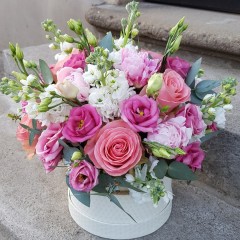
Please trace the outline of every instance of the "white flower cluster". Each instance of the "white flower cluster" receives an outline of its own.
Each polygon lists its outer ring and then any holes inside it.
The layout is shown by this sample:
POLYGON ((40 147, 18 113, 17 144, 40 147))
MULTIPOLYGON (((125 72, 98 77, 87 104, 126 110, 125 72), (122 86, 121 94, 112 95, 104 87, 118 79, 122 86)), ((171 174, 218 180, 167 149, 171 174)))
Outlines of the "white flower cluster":
POLYGON ((104 78, 103 82, 101 81, 102 75, 95 65, 88 65, 88 71, 83 74, 84 80, 92 86, 94 86, 90 90, 89 100, 89 104, 90 104, 96 108, 103 119, 106 123, 109 119, 113 119, 120 116, 119 107, 119 103, 124 100, 135 94, 135 92, 131 86, 130 88, 124 73, 118 70, 111 70, 107 71, 106 75, 104 78))

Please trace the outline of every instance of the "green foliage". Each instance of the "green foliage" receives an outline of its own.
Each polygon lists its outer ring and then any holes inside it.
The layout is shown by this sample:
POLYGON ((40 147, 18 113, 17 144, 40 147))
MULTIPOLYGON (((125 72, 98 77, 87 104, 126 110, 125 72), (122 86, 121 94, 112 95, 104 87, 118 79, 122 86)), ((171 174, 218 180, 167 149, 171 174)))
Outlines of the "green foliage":
POLYGON ((199 71, 201 65, 202 59, 201 57, 200 59, 199 59, 194 63, 192 64, 191 69, 190 69, 186 78, 186 83, 189 87, 193 89, 195 85, 195 78, 197 75, 199 71))
POLYGON ((154 172, 156 176, 158 179, 162 179, 166 174, 168 169, 168 165, 166 161, 164 159, 160 159, 157 165, 154 169, 154 172))
POLYGON ((48 66, 46 62, 44 60, 40 59, 39 61, 39 65, 43 79, 45 83, 49 85, 50 84, 53 82, 53 77, 51 71, 48 66))
POLYGON ((104 49, 108 49, 110 53, 111 52, 113 51, 113 42, 112 33, 110 32, 108 32, 105 37, 100 40, 99 45, 101 47, 104 49))

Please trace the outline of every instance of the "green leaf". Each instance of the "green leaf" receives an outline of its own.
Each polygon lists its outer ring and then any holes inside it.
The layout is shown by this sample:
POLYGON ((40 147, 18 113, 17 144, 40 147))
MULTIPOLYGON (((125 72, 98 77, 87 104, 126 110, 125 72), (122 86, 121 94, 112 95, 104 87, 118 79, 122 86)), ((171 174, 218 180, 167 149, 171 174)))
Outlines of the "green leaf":
POLYGON ((221 85, 221 81, 219 80, 204 80, 200 82, 199 82, 196 87, 195 91, 199 93, 204 93, 209 91, 221 85))
POLYGON ((33 129, 37 129, 37 120, 36 119, 32 119, 32 123, 33 129))
POLYGON ((31 130, 32 129, 28 126, 20 123, 21 127, 22 127, 27 130, 31 130))
POLYGON ((195 91, 192 90, 191 93, 191 98, 190 102, 195 104, 200 105, 202 104, 202 100, 197 97, 195 91))
POLYGON ((193 171, 186 165, 183 163, 175 161, 173 161, 169 166, 168 171, 169 172, 167 172, 170 177, 174 179, 185 180, 196 180, 197 178, 193 171))
POLYGON ((29 145, 31 146, 34 140, 35 135, 36 133, 35 132, 31 130, 30 132, 29 139, 29 145))
POLYGON ((110 32, 108 32, 105 37, 100 40, 99 45, 101 47, 105 49, 108 49, 110 53, 111 52, 113 51, 113 44, 112 33, 110 32))
POLYGON ((44 60, 40 59, 39 61, 39 65, 43 79, 46 84, 51 84, 53 81, 53 77, 51 71, 48 66, 46 62, 44 60))
POLYGON ((155 174, 158 179, 162 179, 166 174, 168 169, 168 165, 166 161, 162 159, 160 160, 159 161, 157 165, 154 169, 155 170, 153 170, 155 174))
POLYGON ((198 92, 195 92, 195 93, 198 98, 202 100, 203 100, 204 97, 208 94, 212 94, 216 93, 212 90, 202 93, 198 92))
POLYGON ((203 143, 218 135, 221 131, 222 133, 222 130, 218 130, 218 131, 211 132, 206 134, 205 136, 200 139, 201 141, 201 143, 203 143))
POLYGON ((120 188, 121 187, 125 187, 131 189, 135 191, 144 193, 144 191, 140 190, 141 189, 135 187, 130 183, 126 181, 122 178, 120 177, 118 177, 114 179, 119 183, 120 188))
POLYGON ((70 189, 73 195, 83 204, 88 207, 90 207, 90 193, 77 191, 72 188, 69 183, 69 178, 70 177, 66 176, 66 181, 67 185, 70 189))
POLYGON ((108 197, 110 200, 112 202, 117 206, 123 211, 135 222, 136 222, 134 218, 127 212, 123 209, 125 208, 123 208, 118 200, 114 195, 110 194, 109 196, 108 194, 108 197))
POLYGON ((200 68, 202 60, 202 58, 198 59, 195 63, 192 64, 191 69, 190 69, 186 78, 186 83, 190 88, 194 88, 195 81, 195 77, 196 77, 200 68))

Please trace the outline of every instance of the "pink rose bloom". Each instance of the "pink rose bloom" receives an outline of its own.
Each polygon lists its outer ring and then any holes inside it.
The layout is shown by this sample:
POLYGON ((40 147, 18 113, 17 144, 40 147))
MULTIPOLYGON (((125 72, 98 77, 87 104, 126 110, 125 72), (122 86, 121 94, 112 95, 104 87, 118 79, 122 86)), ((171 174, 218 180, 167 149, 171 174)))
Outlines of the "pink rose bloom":
POLYGON ((69 175, 69 182, 73 189, 77 190, 75 191, 90 192, 98 183, 98 178, 99 172, 97 168, 96 168, 90 163, 85 160, 82 160, 77 167, 72 167, 72 168, 69 175))
POLYGON ((82 69, 76 69, 69 67, 65 67, 63 68, 57 72, 57 82, 56 86, 57 90, 59 88, 60 90, 60 85, 65 83, 67 81, 74 85, 78 90, 77 96, 76 96, 80 102, 82 102, 86 101, 89 95, 89 92, 90 88, 89 84, 84 81, 82 74, 83 74, 82 69))
POLYGON ((38 142, 36 146, 36 152, 42 162, 47 173, 53 171, 58 164, 62 158, 62 154, 63 146, 59 144, 58 139, 63 139, 62 130, 62 124, 58 124, 56 123, 54 124, 50 124, 47 129, 43 131, 38 140, 38 142))
POLYGON ((191 138, 192 134, 192 129, 185 126, 186 118, 182 117, 183 116, 179 116, 174 118, 173 118, 159 124, 158 126, 153 133, 148 133, 147 140, 153 142, 157 142, 164 145, 169 147, 174 148, 185 146, 188 144, 191 138))
MULTIPOLYGON (((35 148, 38 141, 38 139, 40 135, 35 135, 33 142, 30 147, 29 142, 29 140, 30 134, 28 130, 24 128, 20 125, 21 124, 25 125, 31 128, 33 127, 32 124, 32 119, 29 118, 27 114, 24 114, 22 118, 19 125, 18 125, 16 134, 17 140, 19 140, 21 143, 24 150, 25 151, 26 151, 28 159, 30 159, 34 156, 35 152, 35 148)), ((41 124, 38 120, 37 123, 37 129, 42 129, 41 124)))
POLYGON ((83 142, 91 138, 97 131, 101 127, 102 123, 102 120, 100 116, 94 107, 88 104, 78 107, 72 108, 68 119, 63 129, 63 136, 68 140, 75 143, 82 142, 83 142))
POLYGON ((141 139, 139 135, 130 128, 128 124, 121 120, 117 120, 107 124, 92 138, 88 141, 84 149, 85 154, 87 154, 93 162, 96 167, 102 169, 110 175, 113 176, 120 176, 125 174, 131 169, 140 161, 142 154, 143 150, 141 144, 141 139))
POLYGON ((57 80, 57 73, 61 68, 66 67, 71 67, 75 69, 78 68, 84 69, 86 65, 85 59, 85 55, 84 51, 80 51, 77 49, 73 49, 71 54, 70 54, 63 59, 64 60, 59 61, 55 64, 50 65, 50 70, 51 70, 55 83, 57 80))
POLYGON ((203 161, 205 156, 204 152, 200 147, 200 142, 194 142, 182 148, 185 152, 186 153, 185 155, 181 155, 176 158, 176 161, 181 162, 187 165, 193 169, 193 170, 197 169, 201 169, 201 165, 203 161))
POLYGON ((171 69, 175 71, 184 79, 185 79, 191 67, 190 63, 186 61, 185 60, 178 57, 168 57, 167 59, 166 68, 167 68, 171 69))
POLYGON ((203 115, 199 107, 193 104, 189 103, 184 106, 177 112, 176 116, 182 116, 186 118, 185 126, 189 128, 192 128, 193 132, 193 135, 199 135, 206 129, 206 125, 204 121, 203 120, 203 115))
POLYGON ((157 59, 150 59, 147 52, 138 52, 134 49, 133 49, 126 48, 122 49, 122 62, 120 66, 120 70, 124 71, 130 86, 135 86, 136 88, 140 88, 146 85, 148 80, 151 76, 151 75, 157 71, 158 64, 159 60, 157 59))
POLYGON ((169 108, 168 112, 169 112, 182 103, 184 103, 190 100, 191 90, 185 83, 183 79, 178 73, 173 70, 169 69, 166 69, 163 75, 163 83, 161 89, 159 90, 159 94, 156 100, 159 104, 161 107, 168 106, 169 106, 169 108))
POLYGON ((125 100, 120 103, 121 118, 135 131, 138 132, 153 132, 153 131, 157 126, 158 121, 160 112, 156 102, 152 99, 145 96, 134 95, 128 99, 125 100))

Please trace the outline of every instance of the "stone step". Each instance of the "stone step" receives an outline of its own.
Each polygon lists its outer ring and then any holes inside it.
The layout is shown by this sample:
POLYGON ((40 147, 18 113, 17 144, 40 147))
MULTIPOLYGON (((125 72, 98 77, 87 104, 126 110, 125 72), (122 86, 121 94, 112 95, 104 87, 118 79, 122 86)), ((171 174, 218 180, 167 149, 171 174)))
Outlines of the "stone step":
MULTIPOLYGON (((236 60, 240 61, 240 35, 239 31, 240 15, 228 13, 223 13, 204 10, 161 4, 148 3, 140 2, 140 9, 141 14, 139 21, 140 39, 146 42, 152 42, 158 45, 165 45, 169 30, 184 16, 189 27, 183 36, 182 43, 182 47, 190 51, 206 53, 214 56, 218 55, 236 59, 236 60)), ((96 27, 99 32, 112 31, 117 35, 121 29, 121 18, 127 16, 126 10, 124 5, 101 4, 93 7, 86 13, 86 18, 89 23, 96 27)), ((114 0, 112 2, 118 2, 114 0)))

